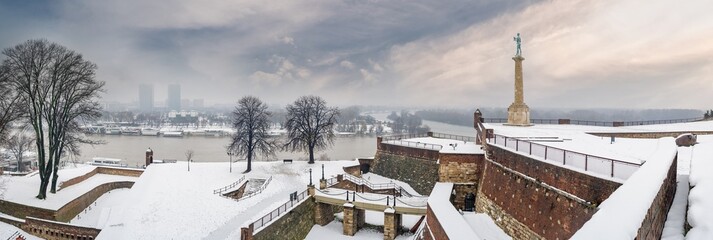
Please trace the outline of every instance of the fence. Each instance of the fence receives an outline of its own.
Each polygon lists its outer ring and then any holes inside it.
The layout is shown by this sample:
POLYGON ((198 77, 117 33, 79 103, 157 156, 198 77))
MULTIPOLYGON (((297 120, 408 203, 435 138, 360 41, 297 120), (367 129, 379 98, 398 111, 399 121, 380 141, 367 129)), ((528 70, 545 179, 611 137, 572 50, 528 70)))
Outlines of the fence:
POLYGON ((466 136, 450 134, 442 133, 438 133, 434 132, 433 131, 432 136, 436 138, 450 139, 464 141, 471 142, 475 142, 475 137, 466 136))
POLYGON ((333 178, 326 179, 326 187, 330 187, 338 183, 338 181, 337 177, 331 177, 333 178))
POLYGON ((533 155, 541 158, 545 160, 553 161, 568 166, 588 172, 609 176, 625 180, 638 169, 642 165, 608 158, 600 157, 552 147, 516 138, 494 134, 494 137, 487 139, 491 146, 498 146, 502 148, 507 148, 519 153, 533 155))
POLYGON ((377 204, 374 202, 383 202, 386 206, 390 206, 394 207, 399 206, 404 206, 412 208, 419 208, 423 209, 427 207, 428 196, 424 196, 398 197, 388 195, 376 194, 378 196, 366 196, 354 191, 345 190, 344 192, 332 193, 316 189, 320 193, 331 197, 329 198, 341 198, 348 202, 357 202, 356 198, 365 202, 369 202, 372 204, 377 204), (399 204, 395 203, 399 201, 399 204))
MULTIPOLYGON (((697 121, 702 120, 702 118, 688 118, 684 119, 658 120, 634 121, 602 121, 580 120, 558 119, 531 119, 530 122, 534 124, 562 124, 559 120, 568 120, 568 124, 577 125, 600 126, 607 126, 611 127, 626 126, 651 125, 661 124, 682 123, 697 121)), ((489 123, 507 123, 509 119, 505 118, 484 118, 484 122, 489 123)))
POLYGON ((238 199, 235 199, 235 201, 239 201, 247 199, 256 195, 262 192, 268 185, 271 181, 273 177, 272 176, 266 180, 266 182, 261 185, 258 189, 251 193, 238 199))
POLYGON ((345 180, 351 181, 352 182, 358 185, 364 185, 368 187, 373 190, 377 190, 377 189, 381 190, 388 189, 393 189, 398 192, 403 196, 411 197, 414 195, 412 195, 406 191, 400 186, 394 183, 383 183, 375 184, 368 181, 362 178, 357 177, 350 174, 343 174, 345 180))
POLYGON ((401 146, 431 150, 435 150, 439 151, 443 148, 442 147, 441 145, 425 143, 415 142, 411 141, 397 140, 390 140, 386 141, 382 141, 383 144, 387 144, 401 146))
POLYGON ((401 140, 404 139, 415 138, 428 137, 428 133, 418 133, 414 134, 401 134, 385 136, 382 137, 383 141, 401 140))
POLYGON ((267 224, 278 218, 290 210, 300 202, 309 196, 306 189, 299 194, 297 195, 297 199, 292 200, 288 201, 276 209, 269 213, 252 223, 254 231, 256 231, 261 228, 262 228, 267 224))
POLYGON ((239 185, 245 178, 244 174, 239 180, 231 184, 221 188, 213 190, 213 193, 216 194, 221 194, 229 189, 233 188, 234 187, 239 185))

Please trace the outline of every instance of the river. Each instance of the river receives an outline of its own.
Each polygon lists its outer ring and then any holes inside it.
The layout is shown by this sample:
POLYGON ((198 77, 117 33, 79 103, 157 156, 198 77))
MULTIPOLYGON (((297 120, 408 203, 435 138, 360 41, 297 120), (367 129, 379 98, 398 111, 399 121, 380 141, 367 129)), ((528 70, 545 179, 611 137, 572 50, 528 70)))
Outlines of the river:
MULTIPOLYGON (((229 162, 229 157, 226 152, 226 148, 231 138, 222 137, 188 136, 180 138, 141 136, 105 135, 87 135, 91 140, 101 140, 107 143, 105 144, 91 146, 87 145, 81 146, 81 157, 75 161, 82 162, 90 161, 92 157, 118 158, 130 166, 142 166, 145 162, 145 150, 151 148, 154 152, 154 159, 173 159, 185 162, 185 154, 188 149, 194 152, 193 161, 208 162, 229 162)), ((345 160, 360 157, 373 157, 376 151, 376 136, 339 136, 335 138, 334 145, 328 149, 314 154, 317 160, 323 155, 330 160, 345 160)), ((474 136, 475 132, 473 128, 423 120, 423 124, 427 125, 435 132, 470 136, 474 136)), ((308 154, 300 152, 287 152, 283 151, 268 159, 262 158, 260 160, 280 160, 285 159, 304 160, 308 159, 308 154)), ((373 114, 377 120, 385 120, 387 114, 373 114)))

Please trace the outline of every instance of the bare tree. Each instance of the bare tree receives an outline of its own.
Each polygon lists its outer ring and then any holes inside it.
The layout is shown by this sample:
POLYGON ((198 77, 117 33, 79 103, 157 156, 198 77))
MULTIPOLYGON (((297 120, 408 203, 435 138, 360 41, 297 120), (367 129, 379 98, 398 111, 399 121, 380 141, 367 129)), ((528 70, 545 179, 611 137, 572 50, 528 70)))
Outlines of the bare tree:
POLYGON ((194 151, 192 150, 188 150, 185 152, 185 156, 187 160, 188 164, 188 171, 190 171, 190 163, 192 160, 194 153, 194 151))
POLYGON ((9 75, 9 68, 3 65, 0 65, 0 145, 7 139, 8 132, 8 127, 10 123, 16 120, 21 117, 21 112, 19 106, 21 106, 21 98, 19 94, 12 88, 9 75))
POLYGON ((339 114, 339 109, 327 107, 325 100, 317 96, 301 96, 294 103, 286 106, 287 114, 286 128, 288 133, 287 142, 282 146, 286 149, 292 151, 305 151, 309 152, 309 163, 314 164, 314 150, 320 150, 325 149, 333 144, 334 134, 333 129, 339 114))
POLYGON ((55 193, 58 176, 58 168, 61 157, 68 154, 78 154, 78 144, 85 143, 96 143, 83 138, 79 133, 80 129, 78 121, 92 120, 100 116, 100 106, 95 100, 103 90, 104 82, 95 80, 96 65, 83 59, 82 55, 55 43, 51 43, 46 40, 29 40, 24 43, 5 49, 2 53, 7 57, 2 63, 4 74, 20 97, 23 104, 22 109, 25 116, 35 132, 35 142, 40 174, 40 187, 37 198, 45 200, 47 188, 51 180, 52 184, 50 192, 55 193))
POLYGON ((232 140, 230 145, 228 151, 242 156, 246 156, 247 160, 247 166, 246 173, 251 171, 251 163, 254 156, 261 155, 271 156, 275 154, 276 146, 274 140, 271 140, 268 133, 270 124, 269 120, 271 112, 267 111, 268 106, 255 96, 247 96, 240 99, 233 113, 233 126, 237 132, 232 136, 232 140))
POLYGON ((28 125, 21 130, 11 136, 8 140, 6 145, 8 149, 15 158, 17 162, 17 167, 16 171, 21 172, 25 171, 23 161, 23 157, 26 152, 32 147, 34 140, 30 133, 31 129, 28 125))

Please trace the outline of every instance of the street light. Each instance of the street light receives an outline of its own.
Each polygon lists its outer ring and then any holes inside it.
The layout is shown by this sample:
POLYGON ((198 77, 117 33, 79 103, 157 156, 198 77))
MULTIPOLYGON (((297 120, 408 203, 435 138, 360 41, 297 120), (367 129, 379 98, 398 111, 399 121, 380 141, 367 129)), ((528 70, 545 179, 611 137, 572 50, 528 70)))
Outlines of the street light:
POLYGON ((228 150, 227 155, 229 155, 230 161, 230 173, 232 173, 232 156, 233 154, 230 150, 229 152, 228 150))
POLYGON ((324 174, 324 164, 322 164, 322 178, 320 179, 324 180, 325 179, 324 174))
POLYGON ((313 185, 312 180, 312 170, 310 167, 309 171, 310 177, 310 181, 309 185, 312 186, 313 185))

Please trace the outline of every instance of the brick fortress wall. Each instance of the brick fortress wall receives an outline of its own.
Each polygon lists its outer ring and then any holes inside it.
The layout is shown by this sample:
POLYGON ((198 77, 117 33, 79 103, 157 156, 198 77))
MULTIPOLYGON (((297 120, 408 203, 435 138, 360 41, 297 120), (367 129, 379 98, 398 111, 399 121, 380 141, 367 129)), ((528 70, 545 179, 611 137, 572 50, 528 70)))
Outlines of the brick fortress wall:
POLYGON ((492 217, 498 226, 515 239, 567 239, 587 221, 591 218, 595 211, 595 207, 551 187, 547 186, 536 180, 513 171, 495 162, 486 160, 485 168, 476 199, 476 211, 485 213, 492 217))
POLYGON ((674 160, 667 173, 667 177, 662 184, 658 193, 654 199, 638 232, 636 239, 660 239, 662 234, 667 215, 673 202, 674 197, 677 185, 676 181, 677 159, 674 160))
POLYGON ((465 199, 467 194, 472 193, 477 195, 478 184, 483 172, 484 162, 485 156, 482 154, 444 154, 446 153, 440 155, 439 166, 439 182, 450 182, 455 183, 454 187, 456 195, 452 202, 456 208, 463 210, 465 206, 465 199))
POLYGON ((579 172, 537 160, 497 147, 490 147, 491 154, 490 159, 508 168, 521 173, 578 197, 592 203, 599 204, 610 196, 621 184, 619 183, 584 174, 579 172))

